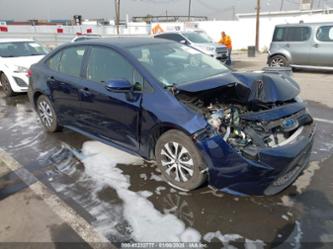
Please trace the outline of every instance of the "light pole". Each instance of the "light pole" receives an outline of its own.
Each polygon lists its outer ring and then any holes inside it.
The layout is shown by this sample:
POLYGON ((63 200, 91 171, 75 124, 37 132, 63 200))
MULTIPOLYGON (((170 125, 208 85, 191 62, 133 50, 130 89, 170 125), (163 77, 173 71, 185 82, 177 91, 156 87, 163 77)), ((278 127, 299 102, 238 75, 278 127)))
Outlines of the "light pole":
POLYGON ((260 0, 257 0, 256 15, 256 35, 255 46, 257 51, 259 51, 259 40, 260 24, 260 0))
POLYGON ((116 21, 115 19, 116 31, 119 36, 119 32, 120 18, 120 0, 114 0, 115 4, 115 17, 116 21))
POLYGON ((188 13, 188 21, 190 21, 191 13, 191 0, 189 0, 188 13))

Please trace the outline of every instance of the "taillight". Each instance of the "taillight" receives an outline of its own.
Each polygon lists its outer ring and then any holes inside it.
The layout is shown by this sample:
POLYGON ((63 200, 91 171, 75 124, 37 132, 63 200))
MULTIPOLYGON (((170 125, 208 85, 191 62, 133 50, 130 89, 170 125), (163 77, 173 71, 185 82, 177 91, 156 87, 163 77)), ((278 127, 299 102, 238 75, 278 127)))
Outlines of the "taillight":
POLYGON ((30 68, 27 72, 26 76, 29 78, 33 77, 32 76, 32 71, 30 68))

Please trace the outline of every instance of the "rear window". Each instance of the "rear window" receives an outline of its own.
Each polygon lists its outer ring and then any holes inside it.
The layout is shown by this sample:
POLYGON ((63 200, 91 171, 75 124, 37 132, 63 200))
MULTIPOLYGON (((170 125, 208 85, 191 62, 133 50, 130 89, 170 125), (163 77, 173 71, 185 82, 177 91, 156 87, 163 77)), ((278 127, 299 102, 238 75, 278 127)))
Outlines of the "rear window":
POLYGON ((329 42, 333 42, 333 26, 322 26, 318 29, 316 37, 320 41, 329 42))
POLYGON ((309 27, 277 27, 274 32, 273 41, 283 41, 296 42, 305 41, 309 39, 311 35, 311 28, 309 27))

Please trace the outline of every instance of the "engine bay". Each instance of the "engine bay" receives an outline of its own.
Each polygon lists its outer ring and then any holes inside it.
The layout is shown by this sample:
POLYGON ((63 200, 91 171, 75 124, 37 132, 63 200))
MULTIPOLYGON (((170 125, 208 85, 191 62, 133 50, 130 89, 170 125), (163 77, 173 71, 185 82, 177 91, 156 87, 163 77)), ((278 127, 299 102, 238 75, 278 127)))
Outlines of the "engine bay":
MULTIPOLYGON (((243 103, 234 98, 226 98, 221 94, 202 94, 196 95, 180 93, 176 95, 179 100, 194 110, 201 113, 206 119, 212 130, 216 133, 222 136, 224 140, 239 152, 255 156, 258 148, 272 148, 284 145, 290 142, 300 133, 304 125, 312 122, 311 116, 306 113, 305 109, 293 114, 279 119, 271 120, 255 120, 248 117, 257 117, 261 114, 288 104, 296 103, 296 99, 281 103, 243 103)), ((228 94, 229 97, 233 95, 228 94)))

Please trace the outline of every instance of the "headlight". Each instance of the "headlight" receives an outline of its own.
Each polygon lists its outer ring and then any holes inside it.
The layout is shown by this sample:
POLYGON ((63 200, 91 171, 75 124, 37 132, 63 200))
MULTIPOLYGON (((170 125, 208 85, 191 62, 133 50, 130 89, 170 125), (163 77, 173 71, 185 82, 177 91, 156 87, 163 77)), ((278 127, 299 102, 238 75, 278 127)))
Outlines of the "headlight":
POLYGON ((15 69, 13 71, 16 73, 27 73, 28 72, 28 68, 21 66, 15 65, 13 68, 15 69))

